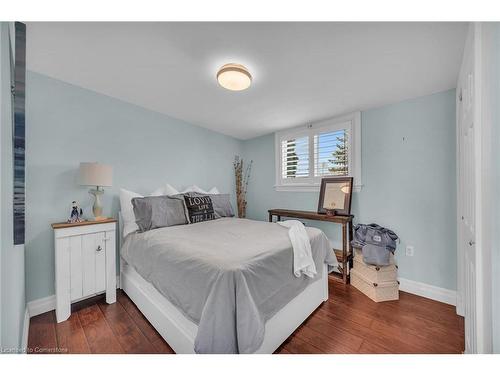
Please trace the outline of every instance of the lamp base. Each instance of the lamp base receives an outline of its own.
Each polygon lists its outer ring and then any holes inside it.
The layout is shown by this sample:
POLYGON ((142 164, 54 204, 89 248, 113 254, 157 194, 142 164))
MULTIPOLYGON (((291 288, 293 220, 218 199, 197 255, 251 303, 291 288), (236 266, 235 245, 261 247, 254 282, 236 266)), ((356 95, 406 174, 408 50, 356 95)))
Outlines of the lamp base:
POLYGON ((89 193, 94 196, 93 212, 94 216, 94 220, 97 221, 105 220, 107 218, 104 216, 102 216, 103 209, 100 198, 103 194, 104 192, 105 191, 98 188, 97 189, 93 189, 89 190, 89 193))

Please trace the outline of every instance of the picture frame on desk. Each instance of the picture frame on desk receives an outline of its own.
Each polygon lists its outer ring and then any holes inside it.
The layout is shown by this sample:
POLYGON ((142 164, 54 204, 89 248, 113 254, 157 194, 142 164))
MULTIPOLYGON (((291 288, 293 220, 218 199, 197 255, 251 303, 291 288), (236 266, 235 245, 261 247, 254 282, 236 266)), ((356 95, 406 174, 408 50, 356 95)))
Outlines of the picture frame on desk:
POLYGON ((346 216, 350 215, 351 209, 353 179, 353 177, 328 177, 322 179, 318 204, 318 214, 324 214, 346 216))

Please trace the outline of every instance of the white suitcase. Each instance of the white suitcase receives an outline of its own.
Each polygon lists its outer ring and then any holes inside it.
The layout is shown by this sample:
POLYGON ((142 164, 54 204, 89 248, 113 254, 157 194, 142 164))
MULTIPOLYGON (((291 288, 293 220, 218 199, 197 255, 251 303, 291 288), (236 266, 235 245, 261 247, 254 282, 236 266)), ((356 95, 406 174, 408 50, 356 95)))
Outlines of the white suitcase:
POLYGON ((350 277, 351 285, 360 291, 374 301, 379 302, 395 300, 399 300, 399 285, 398 281, 394 281, 377 283, 371 282, 360 275, 358 271, 355 268, 351 269, 350 277))
POLYGON ((353 269, 355 269, 361 277, 373 283, 392 282, 397 280, 397 267, 394 263, 388 266, 379 266, 371 265, 364 263, 359 257, 354 259, 353 265, 353 269))

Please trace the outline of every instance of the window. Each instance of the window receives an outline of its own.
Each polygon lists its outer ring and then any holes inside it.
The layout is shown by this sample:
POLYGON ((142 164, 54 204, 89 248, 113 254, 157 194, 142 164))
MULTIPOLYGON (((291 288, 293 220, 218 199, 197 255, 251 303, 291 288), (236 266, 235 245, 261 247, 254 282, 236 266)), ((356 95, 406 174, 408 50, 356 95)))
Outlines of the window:
POLYGON ((282 161, 283 165, 282 170, 282 179, 300 179, 309 177, 309 140, 308 136, 300 136, 287 139, 283 139, 281 142, 282 156, 282 161))
POLYGON ((358 112, 350 115, 275 133, 276 161, 276 190, 287 191, 318 191, 322 177, 331 176, 354 176, 354 189, 359 191, 361 186, 360 113, 358 112))

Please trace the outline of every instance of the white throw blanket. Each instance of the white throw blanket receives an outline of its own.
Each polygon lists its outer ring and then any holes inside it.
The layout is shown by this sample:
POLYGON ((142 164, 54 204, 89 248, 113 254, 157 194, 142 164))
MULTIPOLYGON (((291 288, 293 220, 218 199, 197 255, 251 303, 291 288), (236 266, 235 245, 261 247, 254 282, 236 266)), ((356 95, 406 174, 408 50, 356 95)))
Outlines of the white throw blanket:
POLYGON ((293 265, 294 269, 293 271, 295 276, 299 277, 303 274, 311 278, 313 278, 317 273, 314 261, 312 255, 311 247, 308 235, 303 224, 297 220, 289 220, 285 221, 279 221, 278 224, 285 227, 290 228, 288 233, 293 247, 293 265))

